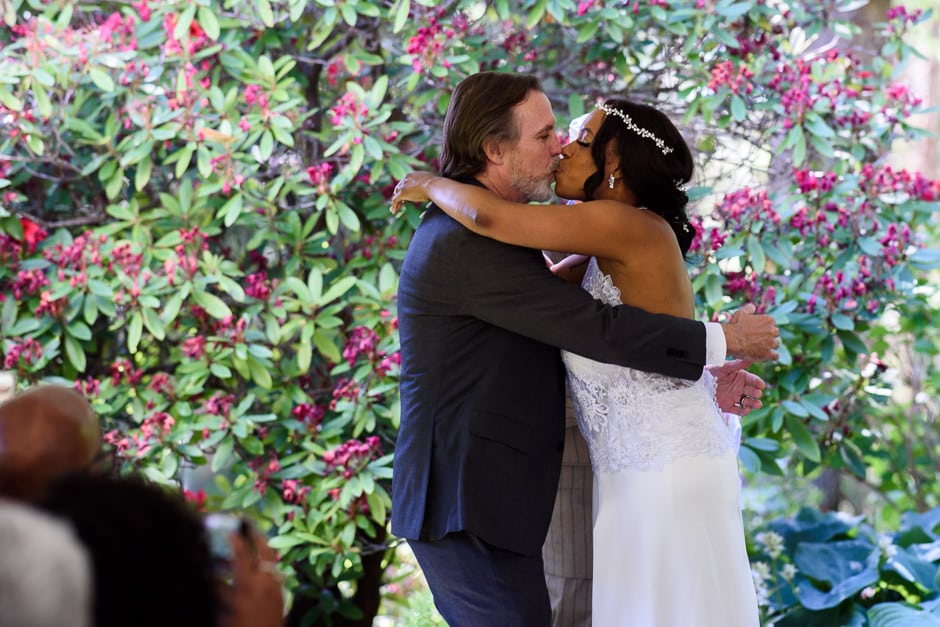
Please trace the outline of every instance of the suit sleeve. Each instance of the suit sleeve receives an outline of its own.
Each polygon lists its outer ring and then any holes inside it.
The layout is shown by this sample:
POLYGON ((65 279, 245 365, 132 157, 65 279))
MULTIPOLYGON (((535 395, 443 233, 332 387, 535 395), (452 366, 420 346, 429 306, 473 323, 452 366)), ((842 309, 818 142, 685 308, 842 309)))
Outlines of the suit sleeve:
POLYGON ((648 312, 635 307, 622 305, 613 307, 596 300, 579 286, 568 284, 553 275, 546 267, 539 251, 503 244, 468 232, 461 244, 467 248, 460 257, 473 260, 466 270, 462 306, 466 313, 494 325, 595 360, 685 379, 698 379, 706 362, 706 333, 704 323, 648 312))

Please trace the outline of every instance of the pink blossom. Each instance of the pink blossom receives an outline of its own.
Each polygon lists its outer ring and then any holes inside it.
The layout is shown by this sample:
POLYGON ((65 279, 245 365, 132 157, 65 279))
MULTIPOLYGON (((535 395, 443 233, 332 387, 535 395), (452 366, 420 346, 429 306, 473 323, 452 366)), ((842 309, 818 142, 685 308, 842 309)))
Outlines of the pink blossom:
POLYGON ((206 342, 206 338, 202 336, 195 336, 186 339, 181 346, 182 353, 192 359, 201 359, 205 354, 206 342))

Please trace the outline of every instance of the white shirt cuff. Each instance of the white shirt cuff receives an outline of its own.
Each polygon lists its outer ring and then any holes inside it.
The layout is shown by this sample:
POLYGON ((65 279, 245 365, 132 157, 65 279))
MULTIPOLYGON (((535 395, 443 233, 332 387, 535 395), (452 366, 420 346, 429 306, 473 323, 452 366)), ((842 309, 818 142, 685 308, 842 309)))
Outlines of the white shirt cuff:
POLYGON ((709 322, 705 322, 706 334, 706 365, 720 365, 726 360, 727 354, 727 347, 724 332, 720 323, 709 322))

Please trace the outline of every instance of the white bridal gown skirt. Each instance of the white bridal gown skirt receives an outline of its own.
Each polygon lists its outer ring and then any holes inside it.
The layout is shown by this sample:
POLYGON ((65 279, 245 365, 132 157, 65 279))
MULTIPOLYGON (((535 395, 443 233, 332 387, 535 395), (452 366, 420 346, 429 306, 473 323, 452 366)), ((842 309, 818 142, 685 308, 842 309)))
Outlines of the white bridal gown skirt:
POLYGON ((677 458, 658 470, 627 469, 597 473, 595 482, 593 625, 597 627, 758 627, 759 621, 755 591, 745 547, 739 495, 740 486, 736 453, 733 447, 720 456, 698 455, 677 458))

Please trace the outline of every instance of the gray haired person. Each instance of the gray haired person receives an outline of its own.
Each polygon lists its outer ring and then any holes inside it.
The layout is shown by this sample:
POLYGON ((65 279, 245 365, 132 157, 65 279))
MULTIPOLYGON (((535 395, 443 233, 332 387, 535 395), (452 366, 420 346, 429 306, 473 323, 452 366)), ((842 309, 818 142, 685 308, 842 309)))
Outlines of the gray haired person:
POLYGON ((92 571, 88 554, 67 524, 29 506, 0 499, 0 600, 0 626, 5 627, 91 627, 92 571))

